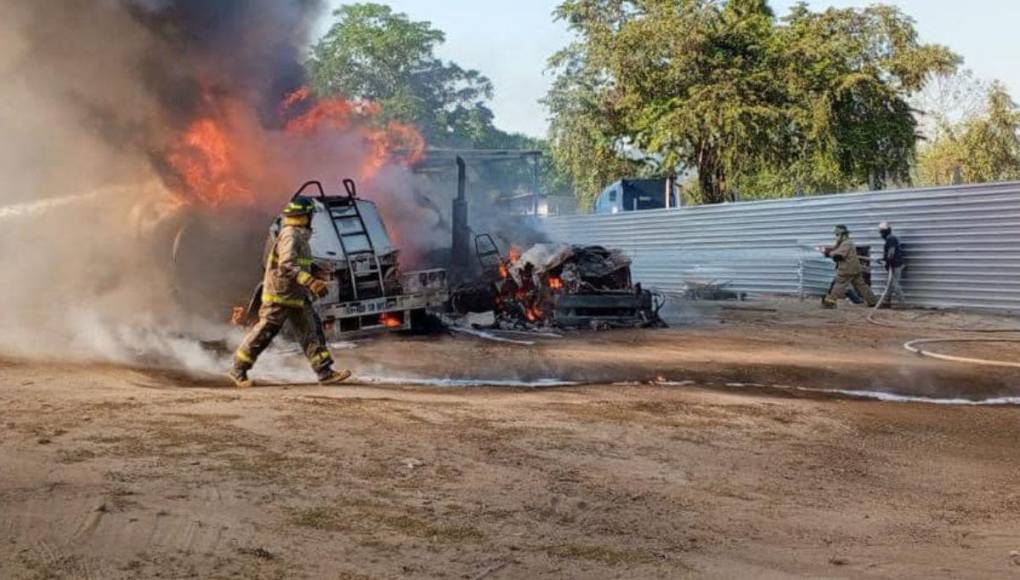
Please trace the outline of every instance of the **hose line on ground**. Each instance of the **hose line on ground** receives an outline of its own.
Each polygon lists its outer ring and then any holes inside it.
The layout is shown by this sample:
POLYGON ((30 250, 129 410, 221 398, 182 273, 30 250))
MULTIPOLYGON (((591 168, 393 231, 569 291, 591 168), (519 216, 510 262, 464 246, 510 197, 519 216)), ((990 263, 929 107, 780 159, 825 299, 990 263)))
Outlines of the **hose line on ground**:
MULTIPOLYGON (((952 343, 1020 343, 1020 339, 976 338, 933 338, 931 339, 913 339, 903 344, 904 349, 915 354, 926 357, 945 361, 976 365, 1015 368, 1020 368, 1020 363, 942 354, 933 352, 920 348, 920 345, 952 343)), ((875 320, 877 314, 887 298, 893 283, 893 272, 890 268, 888 275, 885 290, 867 318, 867 322, 879 326, 890 328, 903 329, 903 327, 875 320)), ((982 329, 943 328, 934 330, 967 333, 980 333, 984 334, 997 333, 1020 333, 1020 329, 982 329)))
POLYGON ((1020 368, 1020 363, 958 356, 936 353, 919 348, 919 345, 946 343, 1020 343, 1020 339, 972 338, 937 338, 935 339, 915 339, 907 342, 903 345, 906 350, 922 356, 946 361, 978 365, 1015 368, 1020 368))

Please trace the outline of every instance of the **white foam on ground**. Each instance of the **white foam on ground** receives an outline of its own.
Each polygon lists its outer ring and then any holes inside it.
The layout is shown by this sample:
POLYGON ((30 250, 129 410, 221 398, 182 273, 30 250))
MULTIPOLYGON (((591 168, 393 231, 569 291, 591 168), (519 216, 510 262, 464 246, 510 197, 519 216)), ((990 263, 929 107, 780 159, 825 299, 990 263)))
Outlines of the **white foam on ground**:
POLYGON ((503 337, 487 332, 471 328, 456 326, 448 327, 451 331, 470 335, 489 340, 525 346, 530 346, 536 344, 532 341, 516 340, 503 337))
POLYGON ((509 387, 542 388, 568 386, 575 386, 581 383, 550 378, 539 379, 531 381, 492 379, 474 379, 432 378, 368 376, 356 374, 352 381, 365 384, 382 385, 429 386, 436 387, 509 387))
POLYGON ((881 391, 836 389, 827 389, 782 385, 768 385, 753 383, 727 383, 726 387, 739 388, 766 388, 825 394, 836 394, 856 398, 899 403, 915 403, 941 405, 972 406, 995 406, 1020 405, 1020 397, 1001 397, 982 399, 978 400, 961 398, 943 398, 912 395, 903 395, 881 391))
MULTIPOLYGON (((357 343, 348 341, 329 342, 328 346, 330 350, 352 350, 357 349, 359 345, 357 343)), ((276 352, 281 355, 288 356, 303 356, 303 351, 300 347, 289 345, 291 346, 280 347, 276 349, 276 352)))
POLYGON ((691 380, 675 381, 655 381, 653 384, 657 386, 686 386, 697 385, 696 381, 691 380))
POLYGON ((832 392, 853 397, 871 399, 890 402, 919 403, 942 405, 987 406, 1020 405, 1020 397, 1002 397, 977 400, 958 398, 938 398, 918 396, 901 395, 877 391, 864 391, 840 390, 824 391, 820 389, 811 389, 801 388, 801 390, 813 390, 821 392, 832 392))
POLYGON ((548 338, 554 338, 558 339, 563 338, 563 335, 557 333, 546 331, 511 330, 501 330, 502 333, 523 336, 528 336, 548 338))
MULTIPOLYGON (((880 391, 866 390, 827 389, 785 385, 771 385, 756 383, 731 382, 724 385, 730 388, 753 388, 770 389, 841 395, 856 398, 898 403, 915 403, 941 405, 974 406, 1000 406, 1015 405, 1020 406, 1020 397, 999 397, 976 400, 961 398, 943 398, 912 395, 904 395, 880 391)), ((636 386, 644 384, 649 384, 663 386, 686 386, 697 385, 697 381, 687 380, 681 381, 657 381, 650 383, 642 383, 634 381, 613 383, 614 386, 636 386)))
POLYGON ((358 348, 358 344, 354 342, 348 341, 329 342, 329 348, 333 350, 352 350, 358 348))
POLYGON ((624 381, 611 383, 612 386, 689 386, 696 385, 698 382, 691 380, 676 381, 664 380, 655 380, 653 381, 648 381, 644 382, 638 381, 624 381))
MULTIPOLYGON (((1020 397, 998 397, 975 400, 962 398, 944 398, 897 394, 888 392, 868 390, 827 389, 786 385, 734 382, 724 384, 730 388, 746 388, 769 389, 839 395, 860 399, 876 400, 885 402, 959 406, 1020 406, 1020 397)), ((528 381, 515 379, 451 378, 436 378, 385 376, 362 374, 356 371, 351 383, 388 386, 415 386, 457 388, 470 387, 545 388, 582 385, 587 383, 553 378, 544 378, 528 381)), ((262 356, 267 364, 259 366, 265 371, 254 373, 257 379, 299 384, 314 382, 314 376, 303 359, 298 360, 282 349, 271 348, 262 356)), ((650 382, 630 381, 613 382, 611 386, 666 386, 681 387, 702 384, 692 380, 659 380, 650 382)))

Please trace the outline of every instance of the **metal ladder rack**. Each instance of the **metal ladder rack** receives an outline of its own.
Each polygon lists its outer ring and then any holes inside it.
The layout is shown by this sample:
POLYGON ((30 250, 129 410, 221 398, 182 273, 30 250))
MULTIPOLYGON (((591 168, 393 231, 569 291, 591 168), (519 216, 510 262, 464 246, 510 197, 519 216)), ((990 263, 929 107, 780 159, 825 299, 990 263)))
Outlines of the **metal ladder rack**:
POLYGON ((355 181, 344 178, 343 183, 347 196, 326 196, 320 182, 310 181, 303 185, 293 197, 299 196, 310 184, 318 187, 321 201, 327 210, 329 218, 345 259, 354 299, 359 300, 359 274, 355 271, 354 255, 369 254, 376 267, 367 271, 361 280, 373 275, 377 280, 380 294, 386 296, 384 277, 381 264, 372 239, 357 202, 355 181), (365 240, 368 249, 361 249, 351 252, 346 241, 359 236, 365 240), (359 229, 340 229, 337 224, 338 219, 347 221, 353 218, 359 229))

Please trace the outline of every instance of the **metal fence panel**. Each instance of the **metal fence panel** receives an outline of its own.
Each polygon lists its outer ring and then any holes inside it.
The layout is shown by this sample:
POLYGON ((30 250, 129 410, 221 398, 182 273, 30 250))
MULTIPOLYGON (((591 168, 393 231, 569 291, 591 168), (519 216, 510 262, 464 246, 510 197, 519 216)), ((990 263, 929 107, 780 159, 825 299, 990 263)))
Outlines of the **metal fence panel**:
MULTIPOLYGON (((819 295, 828 288, 834 266, 813 249, 817 245, 831 243, 833 225, 847 224, 857 245, 871 245, 873 255, 880 256, 883 243, 877 231, 878 222, 889 221, 903 245, 908 260, 902 284, 908 301, 923 306, 1011 310, 1020 312, 1020 182, 858 193, 620 213, 612 215, 557 216, 542 220, 543 227, 553 241, 583 244, 598 244, 622 249, 633 258, 635 280, 664 291, 683 292, 687 281, 727 283, 730 290, 752 293, 819 295)), ((884 289, 884 276, 877 270, 874 278, 876 293, 884 289)))

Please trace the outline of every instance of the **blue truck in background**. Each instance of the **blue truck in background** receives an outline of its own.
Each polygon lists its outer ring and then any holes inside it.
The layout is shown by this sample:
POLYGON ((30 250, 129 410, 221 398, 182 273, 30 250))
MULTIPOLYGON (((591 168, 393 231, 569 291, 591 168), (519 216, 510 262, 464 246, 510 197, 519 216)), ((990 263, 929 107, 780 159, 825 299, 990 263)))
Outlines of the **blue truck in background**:
POLYGON ((679 197, 677 187, 673 179, 622 179, 606 187, 596 199, 593 208, 595 214, 611 214, 629 211, 635 211, 666 208, 679 206, 679 197))

